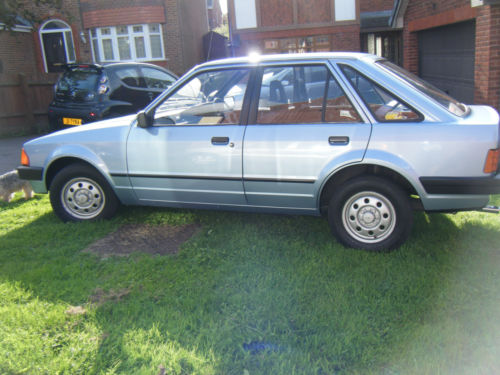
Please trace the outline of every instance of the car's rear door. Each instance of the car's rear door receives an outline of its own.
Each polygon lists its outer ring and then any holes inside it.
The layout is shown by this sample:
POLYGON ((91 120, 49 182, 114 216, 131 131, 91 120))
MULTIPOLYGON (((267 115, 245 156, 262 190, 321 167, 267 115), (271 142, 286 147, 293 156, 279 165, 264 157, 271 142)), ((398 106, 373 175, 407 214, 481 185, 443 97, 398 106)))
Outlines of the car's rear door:
POLYGON ((180 204, 197 206, 202 205, 221 206, 246 204, 242 180, 242 158, 244 127, 241 114, 250 71, 243 68, 204 71, 193 76, 155 108, 153 126, 148 128, 132 127, 127 144, 127 159, 129 176, 135 192, 140 201, 174 206, 180 204))
POLYGON ((362 161, 370 137, 371 125, 358 106, 335 77, 335 73, 328 62, 313 62, 311 63, 298 63, 265 65, 260 68, 260 79, 256 89, 256 97, 253 102, 245 135, 243 157, 243 174, 245 194, 249 205, 255 206, 316 211, 318 207, 318 192, 327 175, 334 170, 350 163, 362 161))

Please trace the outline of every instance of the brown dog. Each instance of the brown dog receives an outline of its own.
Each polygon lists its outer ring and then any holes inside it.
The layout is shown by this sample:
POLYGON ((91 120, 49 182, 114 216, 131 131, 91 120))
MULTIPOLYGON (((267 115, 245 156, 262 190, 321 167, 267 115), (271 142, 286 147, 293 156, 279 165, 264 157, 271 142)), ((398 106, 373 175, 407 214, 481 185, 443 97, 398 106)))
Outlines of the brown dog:
POLYGON ((26 199, 32 198, 34 195, 31 185, 27 180, 21 180, 18 175, 17 171, 14 170, 0 176, 0 200, 10 202, 15 192, 23 190, 25 198, 26 199))

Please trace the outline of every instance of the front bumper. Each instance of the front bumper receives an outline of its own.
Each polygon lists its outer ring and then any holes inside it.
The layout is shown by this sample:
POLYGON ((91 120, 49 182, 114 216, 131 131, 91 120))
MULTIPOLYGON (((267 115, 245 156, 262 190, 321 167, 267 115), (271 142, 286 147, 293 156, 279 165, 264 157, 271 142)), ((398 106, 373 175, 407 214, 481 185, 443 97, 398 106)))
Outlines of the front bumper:
POLYGON ((19 166, 17 169, 18 174, 20 179, 32 181, 41 181, 43 178, 43 168, 39 167, 35 167, 19 166))

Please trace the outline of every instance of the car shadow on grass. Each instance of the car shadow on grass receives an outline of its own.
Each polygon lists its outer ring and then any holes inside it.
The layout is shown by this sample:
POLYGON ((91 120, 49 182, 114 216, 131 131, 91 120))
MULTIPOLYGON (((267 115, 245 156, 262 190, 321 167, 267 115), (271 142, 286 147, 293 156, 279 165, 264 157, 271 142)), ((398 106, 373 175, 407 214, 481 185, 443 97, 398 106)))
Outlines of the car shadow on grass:
MULTIPOLYGON (((452 286, 458 277, 456 270, 472 269, 474 276, 500 238, 499 231, 476 220, 459 225, 448 215, 415 214, 415 226, 409 241, 401 248, 391 253, 376 254, 342 247, 330 235, 326 221, 322 218, 143 208, 123 208, 115 220, 95 223, 62 223, 51 213, 42 215, 33 221, 0 237, 0 283, 13 284, 28 292, 26 300, 15 303, 47 303, 64 305, 63 311, 72 306, 82 306, 80 318, 61 312, 60 323, 50 327, 51 334, 69 337, 91 331, 83 340, 91 350, 70 354, 81 357, 89 373, 111 372, 138 373, 188 373, 262 373, 287 374, 292 372, 317 374, 403 371, 408 365, 402 357, 421 328, 438 317, 454 297, 466 298, 452 286), (134 223, 201 223, 202 229, 173 256, 154 256, 135 253, 128 257, 101 258, 80 251, 122 225, 134 223), (264 348, 256 351, 248 347, 264 348)), ((25 203, 19 201, 13 212, 25 203)))

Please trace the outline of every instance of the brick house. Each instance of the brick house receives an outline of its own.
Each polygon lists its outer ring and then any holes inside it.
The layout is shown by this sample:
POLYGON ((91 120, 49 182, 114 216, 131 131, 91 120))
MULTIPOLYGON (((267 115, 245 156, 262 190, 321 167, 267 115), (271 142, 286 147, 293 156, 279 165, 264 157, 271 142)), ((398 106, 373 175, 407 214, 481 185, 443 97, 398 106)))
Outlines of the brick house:
POLYGON ((120 61, 136 61, 151 62, 170 69, 177 74, 181 74, 203 60, 202 36, 209 31, 206 0, 63 0, 62 13, 46 7, 36 8, 43 21, 40 25, 35 25, 31 31, 27 28, 19 28, 13 35, 6 31, 0 31, 0 59, 3 73, 16 73, 22 71, 28 73, 44 72, 49 73, 58 71, 62 62, 91 62, 102 63, 120 61))
POLYGON ((240 55, 255 50, 261 53, 272 53, 326 51, 364 51, 386 57, 413 72, 465 102, 490 105, 500 110, 500 0, 228 0, 228 7, 233 54, 240 55))

